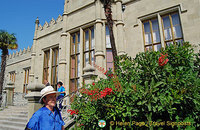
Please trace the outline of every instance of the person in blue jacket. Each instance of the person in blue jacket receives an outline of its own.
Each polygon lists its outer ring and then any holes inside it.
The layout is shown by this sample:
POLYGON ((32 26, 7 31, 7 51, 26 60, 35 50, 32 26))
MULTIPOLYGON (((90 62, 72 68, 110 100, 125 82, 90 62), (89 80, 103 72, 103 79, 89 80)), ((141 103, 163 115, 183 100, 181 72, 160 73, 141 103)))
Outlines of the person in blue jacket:
POLYGON ((57 91, 61 93, 60 94, 57 98, 57 101, 59 101, 59 108, 61 111, 62 107, 62 104, 63 100, 62 99, 65 95, 65 87, 64 89, 63 84, 60 80, 57 84, 58 88, 57 91))
POLYGON ((26 126, 25 130, 64 130, 64 126, 65 124, 63 120, 62 119, 60 112, 56 106, 56 98, 60 93, 54 90, 52 86, 48 86, 41 90, 41 95, 42 95, 39 101, 42 104, 44 104, 44 106, 34 113, 29 121, 26 126))

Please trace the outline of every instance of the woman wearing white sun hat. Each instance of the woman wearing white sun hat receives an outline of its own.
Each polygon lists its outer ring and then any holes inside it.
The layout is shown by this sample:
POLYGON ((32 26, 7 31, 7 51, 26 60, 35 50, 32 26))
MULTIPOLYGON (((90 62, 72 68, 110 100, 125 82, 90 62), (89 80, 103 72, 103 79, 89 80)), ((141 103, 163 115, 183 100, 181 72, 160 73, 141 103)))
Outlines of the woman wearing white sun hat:
POLYGON ((41 95, 42 95, 39 101, 42 104, 44 104, 44 106, 34 113, 26 126, 25 130, 64 130, 64 126, 65 124, 62 119, 60 112, 56 106, 55 108, 56 102, 56 98, 60 93, 54 90, 52 86, 48 86, 41 90, 41 95))

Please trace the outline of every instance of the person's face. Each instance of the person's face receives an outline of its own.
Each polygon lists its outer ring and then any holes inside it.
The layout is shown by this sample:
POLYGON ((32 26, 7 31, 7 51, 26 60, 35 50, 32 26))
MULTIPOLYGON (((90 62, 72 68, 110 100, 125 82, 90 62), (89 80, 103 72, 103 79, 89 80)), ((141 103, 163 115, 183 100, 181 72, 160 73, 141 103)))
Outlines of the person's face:
POLYGON ((56 94, 54 93, 55 94, 50 94, 45 97, 47 98, 43 98, 43 101, 46 107, 47 106, 54 107, 56 104, 56 94))

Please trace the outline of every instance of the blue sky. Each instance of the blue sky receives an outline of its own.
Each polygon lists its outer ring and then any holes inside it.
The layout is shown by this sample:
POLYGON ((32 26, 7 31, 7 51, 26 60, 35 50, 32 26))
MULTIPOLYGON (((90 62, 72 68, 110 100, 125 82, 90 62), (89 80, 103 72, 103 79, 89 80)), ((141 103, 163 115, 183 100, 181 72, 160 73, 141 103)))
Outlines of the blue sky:
MULTIPOLYGON (((0 27, 1 31, 2 29, 7 31, 10 33, 14 33, 17 39, 18 47, 17 51, 24 48, 31 47, 33 42, 35 23, 36 18, 38 17, 40 21, 40 24, 43 26, 46 20, 49 23, 52 18, 52 16, 55 20, 60 15, 58 14, 62 15, 64 8, 64 0, 0 0, 0 27)), ((8 51, 11 53, 14 51, 8 51)), ((15 49, 14 52, 16 51, 15 49)))

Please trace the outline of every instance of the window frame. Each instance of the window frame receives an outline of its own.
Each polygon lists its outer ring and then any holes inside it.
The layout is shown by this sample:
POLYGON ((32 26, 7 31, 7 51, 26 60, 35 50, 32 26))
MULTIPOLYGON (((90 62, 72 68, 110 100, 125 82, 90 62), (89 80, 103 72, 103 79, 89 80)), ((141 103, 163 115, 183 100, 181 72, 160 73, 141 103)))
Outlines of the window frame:
POLYGON ((160 44, 161 46, 161 48, 167 46, 167 42, 177 42, 175 41, 180 40, 184 41, 182 25, 181 22, 180 13, 178 9, 174 9, 173 11, 166 11, 164 12, 162 11, 153 15, 150 15, 153 17, 149 17, 145 15, 145 17, 143 18, 141 17, 142 21, 141 19, 142 27, 143 43, 144 47, 144 51, 147 51, 147 48, 146 47, 150 46, 152 47, 152 51, 155 51, 154 46, 160 44), (176 14, 178 15, 179 23, 181 34, 182 37, 178 38, 173 38, 175 37, 173 29, 174 26, 173 25, 171 15, 174 15, 172 14, 176 14), (167 17, 165 16, 169 16, 170 22, 170 26, 172 35, 172 39, 168 40, 165 40, 164 28, 163 17, 167 17), (157 19, 158 23, 158 29, 160 30, 158 30, 160 37, 160 42, 154 43, 153 43, 153 34, 152 25, 151 21, 155 19, 157 19), (149 23, 151 34, 151 40, 152 44, 151 42, 149 45, 146 45, 145 40, 146 42, 145 36, 144 23, 148 21, 149 23))
MULTIPOLYGON (((107 32, 108 25, 105 25, 105 37, 106 51, 106 70, 109 70, 108 67, 107 63, 108 65, 107 57, 108 59, 107 52, 108 51, 110 51, 110 49, 112 54, 112 47, 108 48, 110 47, 107 47, 107 39, 106 38, 107 34, 106 30, 107 32)), ((114 59, 112 58, 113 67, 112 71, 114 71, 114 62, 113 64, 114 59)), ((108 28, 108 31, 109 35, 107 36, 110 36, 110 33, 108 28)), ((109 43, 111 44, 111 42, 109 43)), ((110 40, 110 37, 109 38, 110 40)), ((112 45, 110 45, 110 46, 111 46, 112 45)))
POLYGON ((158 24, 158 28, 159 30, 158 30, 159 36, 161 37, 160 31, 159 31, 160 30, 159 23, 158 18, 156 17, 154 17, 147 20, 144 20, 142 23, 143 38, 144 43, 144 47, 145 51, 147 51, 146 47, 150 47, 151 45, 153 52, 155 50, 154 47, 155 45, 159 45, 160 44, 162 48, 161 39, 162 38, 160 38, 160 42, 155 42, 154 44, 153 40, 154 42, 153 33, 152 20, 157 20, 158 24), (150 27, 151 39, 151 43, 148 45, 146 45, 145 33, 144 24, 145 23, 148 22, 150 27))
POLYGON ((25 70, 24 68, 24 80, 23 89, 23 93, 26 94, 28 93, 27 87, 29 83, 29 78, 30 68, 26 68, 25 70))
POLYGON ((175 11, 176 12, 172 12, 161 16, 162 31, 163 32, 164 46, 166 47, 167 46, 167 42, 173 42, 173 43, 177 40, 183 40, 183 30, 182 29, 180 16, 179 12, 175 11), (179 22, 180 26, 181 32, 182 37, 178 38, 175 38, 174 32, 173 29, 174 26, 173 25, 171 14, 172 16, 174 14, 178 14, 179 21, 180 23, 179 22), (169 16, 170 24, 171 31, 172 35, 172 39, 168 40, 165 40, 164 26, 163 17, 167 17, 165 16, 169 16))
POLYGON ((44 62, 43 67, 43 84, 45 79, 46 80, 48 81, 49 76, 49 72, 50 64, 49 66, 50 56, 50 50, 46 50, 45 52, 44 50, 44 59, 43 64, 44 62), (49 59, 46 59, 46 55, 48 55, 47 58, 49 59), (46 74, 45 72, 46 69, 46 74), (45 64, 45 62, 46 62, 46 63, 45 64), (45 67, 45 65, 46 65, 46 66, 45 67))
POLYGON ((90 27, 89 27, 85 29, 84 28, 83 35, 83 68, 84 68, 86 64, 85 59, 85 54, 88 53, 89 53, 89 64, 93 65, 92 64, 92 52, 94 52, 94 63, 96 61, 95 58, 95 40, 94 43, 94 47, 92 50, 92 30, 93 28, 94 36, 94 41, 95 39, 95 30, 94 26, 90 27), (88 41, 89 39, 89 49, 85 51, 85 40, 86 42, 85 37, 86 36, 85 33, 87 31, 89 31, 89 35, 88 33, 89 37, 88 41))
POLYGON ((58 78, 57 74, 58 70, 59 60, 59 47, 54 47, 56 48, 52 48, 52 55, 51 70, 51 84, 53 88, 57 90, 57 86, 58 78), (53 74, 55 68, 55 77, 53 74), (56 55, 54 58, 54 53, 56 53, 56 55), (55 61, 55 66, 54 63, 54 59, 55 61))
MULTIPOLYGON (((79 55, 79 59, 81 55, 80 50, 81 49, 80 46, 81 46, 80 43, 81 45, 80 36, 80 31, 77 31, 77 32, 70 34, 70 69, 69 78, 70 80, 69 84, 70 88, 69 86, 69 91, 72 92, 71 83, 73 80, 74 82, 74 89, 77 89, 78 87, 77 83, 78 79, 80 83, 80 74, 78 78, 78 58, 77 58, 79 55), (74 66, 75 68, 73 78, 72 75, 72 58, 74 57, 75 66, 74 66), (77 47, 79 43, 79 52, 77 52, 77 47), (75 43, 74 43, 73 38, 75 35, 75 43), (72 49, 74 49, 74 45, 75 45, 75 50, 72 49)), ((79 71, 81 67, 82 66, 80 66, 79 71)))

